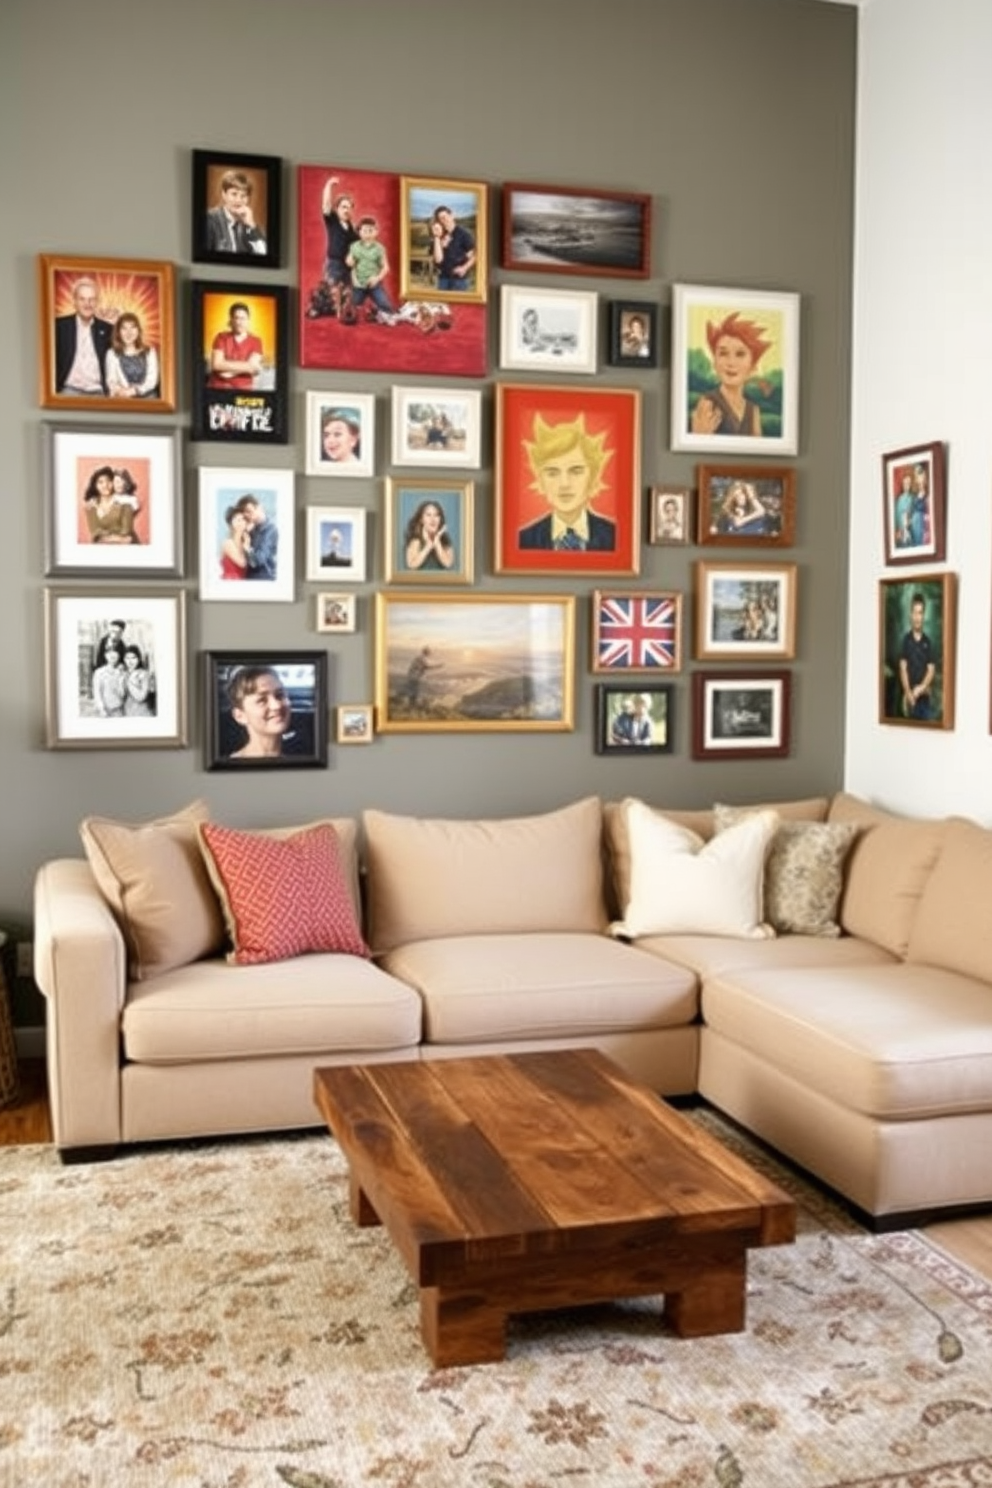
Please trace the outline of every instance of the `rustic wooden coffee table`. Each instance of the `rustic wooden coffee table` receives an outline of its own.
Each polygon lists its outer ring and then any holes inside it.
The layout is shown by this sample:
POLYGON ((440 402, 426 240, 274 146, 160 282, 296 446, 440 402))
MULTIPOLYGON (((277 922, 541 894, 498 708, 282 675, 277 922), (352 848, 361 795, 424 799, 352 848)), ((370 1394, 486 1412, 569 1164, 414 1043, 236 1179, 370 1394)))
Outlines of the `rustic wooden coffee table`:
POLYGON ((747 1248, 791 1242, 795 1236, 795 1209, 788 1196, 596 1050, 564 1051, 335 1067, 315 1071, 315 1099, 350 1164, 351 1215, 360 1226, 383 1222, 420 1289, 421 1332, 436 1367, 494 1361, 504 1357, 506 1318, 511 1314, 642 1295, 665 1294, 665 1317, 684 1338, 744 1329, 747 1248))

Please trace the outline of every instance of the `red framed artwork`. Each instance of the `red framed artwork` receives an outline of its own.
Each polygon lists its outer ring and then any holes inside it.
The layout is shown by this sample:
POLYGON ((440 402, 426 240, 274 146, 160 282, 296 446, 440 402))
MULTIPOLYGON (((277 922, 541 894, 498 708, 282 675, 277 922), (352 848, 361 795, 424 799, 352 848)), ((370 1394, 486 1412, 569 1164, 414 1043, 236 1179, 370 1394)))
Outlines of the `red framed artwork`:
POLYGON ((632 389, 496 384, 496 457, 495 572, 634 575, 638 572, 637 510, 640 496, 640 393, 632 389))
POLYGON ((300 308, 299 358, 302 368, 390 372, 422 375, 481 377, 487 372, 487 306, 482 303, 463 303, 431 296, 430 265, 423 270, 429 277, 418 285, 416 297, 404 297, 401 178, 398 174, 354 170, 338 165, 297 167, 299 304, 300 308))

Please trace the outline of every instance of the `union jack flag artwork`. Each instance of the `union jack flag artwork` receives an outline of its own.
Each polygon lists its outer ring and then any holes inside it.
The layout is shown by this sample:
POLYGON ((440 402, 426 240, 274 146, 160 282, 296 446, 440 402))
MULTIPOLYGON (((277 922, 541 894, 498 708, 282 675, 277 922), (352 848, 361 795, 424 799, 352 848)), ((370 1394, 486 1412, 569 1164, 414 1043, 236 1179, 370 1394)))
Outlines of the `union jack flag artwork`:
POLYGON ((594 642, 593 669, 597 671, 616 670, 678 670, 680 663, 680 596, 676 594, 633 595, 597 593, 594 597, 594 642))

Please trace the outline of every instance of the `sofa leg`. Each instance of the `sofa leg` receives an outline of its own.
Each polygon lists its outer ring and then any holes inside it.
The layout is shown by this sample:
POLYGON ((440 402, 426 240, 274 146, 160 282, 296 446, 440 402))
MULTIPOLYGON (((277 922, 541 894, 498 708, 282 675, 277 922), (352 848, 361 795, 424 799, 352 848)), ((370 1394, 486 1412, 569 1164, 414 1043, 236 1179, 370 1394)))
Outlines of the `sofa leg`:
POLYGON ((119 1154, 120 1148, 118 1144, 102 1144, 100 1145, 82 1146, 70 1148, 58 1148, 58 1155, 62 1164, 66 1166, 87 1163, 105 1161, 113 1158, 119 1154))

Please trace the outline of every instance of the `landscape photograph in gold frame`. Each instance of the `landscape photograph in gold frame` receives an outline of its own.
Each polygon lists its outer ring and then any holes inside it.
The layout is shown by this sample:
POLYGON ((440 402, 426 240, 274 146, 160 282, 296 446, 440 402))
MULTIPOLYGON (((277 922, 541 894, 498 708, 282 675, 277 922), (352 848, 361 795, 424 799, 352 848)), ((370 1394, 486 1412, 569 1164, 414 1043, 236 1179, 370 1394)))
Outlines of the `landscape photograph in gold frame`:
POLYGON ((574 725, 575 596, 557 594, 487 594, 454 595, 395 590, 378 592, 375 597, 375 699, 377 732, 522 732, 571 731, 574 725))
POLYGON ((488 189, 484 182, 427 177, 400 176, 400 292, 403 299, 482 304, 488 300, 488 189))
POLYGON ((175 411, 174 269, 170 262, 44 254, 38 256, 40 405, 47 408, 145 414, 175 411))
POLYGON ((791 547, 795 537, 795 470, 781 466, 756 467, 700 464, 697 468, 697 543, 702 546, 791 547))

